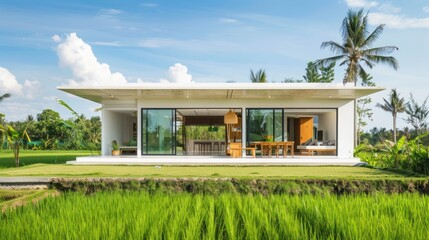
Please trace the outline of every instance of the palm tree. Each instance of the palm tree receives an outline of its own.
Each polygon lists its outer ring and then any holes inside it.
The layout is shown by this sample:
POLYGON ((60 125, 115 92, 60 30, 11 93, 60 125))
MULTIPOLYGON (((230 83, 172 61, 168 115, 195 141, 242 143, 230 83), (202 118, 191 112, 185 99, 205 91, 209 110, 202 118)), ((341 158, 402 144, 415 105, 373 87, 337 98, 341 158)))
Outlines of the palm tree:
POLYGON ((346 17, 344 19, 341 27, 343 43, 338 43, 333 41, 323 42, 321 46, 322 49, 328 48, 333 52, 337 54, 336 56, 320 59, 316 61, 317 65, 327 66, 334 62, 341 61, 339 66, 347 65, 346 72, 342 83, 354 82, 355 86, 359 75, 359 77, 367 73, 363 67, 362 64, 372 69, 377 63, 381 63, 386 64, 392 67, 396 70, 398 66, 397 60, 391 56, 386 56, 383 54, 389 54, 398 49, 396 46, 388 46, 371 48, 371 46, 378 38, 384 30, 384 24, 379 25, 371 34, 368 29, 368 14, 364 14, 363 9, 362 9, 357 12, 349 10, 346 17))
POLYGON ((421 134, 423 130, 427 129, 427 121, 429 117, 429 109, 427 105, 426 106, 428 98, 427 97, 421 105, 420 106, 414 98, 412 94, 410 94, 410 102, 407 103, 405 111, 408 116, 405 120, 413 126, 415 130, 417 135, 421 134))
POLYGON ((12 96, 8 93, 5 94, 1 96, 0 97, 0 102, 5 99, 10 97, 12 96))
POLYGON ((260 69, 260 70, 256 72, 256 74, 252 71, 254 70, 250 70, 250 80, 254 83, 265 83, 267 82, 266 77, 266 75, 265 70, 260 69))
POLYGON ((384 104, 377 103, 376 107, 379 107, 385 111, 390 112, 392 113, 393 121, 393 138, 395 144, 396 142, 396 131, 397 133, 396 124, 396 120, 398 113, 401 113, 405 111, 406 105, 404 98, 400 98, 399 94, 397 93, 396 89, 392 89, 392 90, 389 96, 389 100, 387 100, 383 98, 384 102, 384 104))

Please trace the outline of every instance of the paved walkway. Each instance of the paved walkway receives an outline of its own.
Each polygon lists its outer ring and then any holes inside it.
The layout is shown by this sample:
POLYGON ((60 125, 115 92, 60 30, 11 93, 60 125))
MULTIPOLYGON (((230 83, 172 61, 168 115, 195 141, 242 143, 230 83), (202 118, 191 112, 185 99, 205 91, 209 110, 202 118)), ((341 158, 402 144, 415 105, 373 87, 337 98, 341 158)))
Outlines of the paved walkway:
POLYGON ((0 189, 33 189, 48 188, 50 183, 49 178, 43 177, 0 177, 0 189))

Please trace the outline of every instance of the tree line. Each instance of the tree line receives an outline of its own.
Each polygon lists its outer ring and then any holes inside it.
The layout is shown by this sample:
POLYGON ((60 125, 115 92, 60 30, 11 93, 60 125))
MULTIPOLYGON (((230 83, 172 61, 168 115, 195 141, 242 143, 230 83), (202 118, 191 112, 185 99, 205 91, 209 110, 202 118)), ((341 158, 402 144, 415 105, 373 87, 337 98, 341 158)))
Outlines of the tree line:
POLYGON ((0 139, 0 149, 8 149, 13 147, 11 141, 8 141, 8 137, 12 137, 13 133, 8 134, 6 130, 12 129, 21 136, 25 131, 31 141, 25 138, 21 138, 21 148, 25 149, 42 150, 86 150, 99 151, 101 148, 101 122, 100 117, 96 116, 87 119, 84 115, 80 115, 67 119, 63 119, 58 112, 50 109, 45 109, 35 117, 29 114, 24 121, 6 121, 4 114, 0 113, 0 122, 1 128, 5 130, 0 139))

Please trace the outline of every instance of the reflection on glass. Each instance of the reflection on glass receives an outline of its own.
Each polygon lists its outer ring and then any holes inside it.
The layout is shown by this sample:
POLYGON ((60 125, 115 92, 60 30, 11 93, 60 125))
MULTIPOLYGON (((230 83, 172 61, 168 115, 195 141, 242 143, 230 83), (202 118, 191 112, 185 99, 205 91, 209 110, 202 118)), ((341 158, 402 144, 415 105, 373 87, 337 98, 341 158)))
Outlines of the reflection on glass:
POLYGON ((174 123, 175 111, 172 109, 142 109, 142 127, 143 135, 142 143, 143 148, 142 150, 143 154, 156 155, 170 155, 175 154, 175 134, 174 123))
POLYGON ((282 109, 248 109, 247 114, 248 123, 247 125, 248 141, 252 142, 265 141, 283 141, 283 113, 282 109))

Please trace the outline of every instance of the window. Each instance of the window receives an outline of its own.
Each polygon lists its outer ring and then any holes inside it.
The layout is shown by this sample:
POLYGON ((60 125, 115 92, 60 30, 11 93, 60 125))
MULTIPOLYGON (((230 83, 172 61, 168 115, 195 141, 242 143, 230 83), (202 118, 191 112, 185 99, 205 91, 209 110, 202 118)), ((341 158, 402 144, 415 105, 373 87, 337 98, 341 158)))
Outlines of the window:
POLYGON ((142 109, 142 151, 143 155, 176 155, 175 140, 175 109, 142 109))

